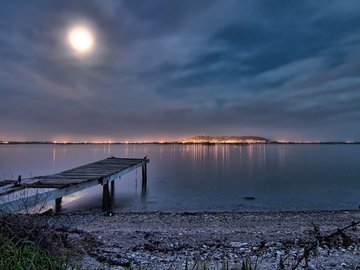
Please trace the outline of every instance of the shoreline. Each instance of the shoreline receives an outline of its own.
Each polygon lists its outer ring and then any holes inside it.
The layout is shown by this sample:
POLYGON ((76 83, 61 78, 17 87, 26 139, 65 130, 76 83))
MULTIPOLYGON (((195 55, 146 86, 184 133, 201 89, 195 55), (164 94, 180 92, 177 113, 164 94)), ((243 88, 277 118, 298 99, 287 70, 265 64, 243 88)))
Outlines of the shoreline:
MULTIPOLYGON (((359 209, 351 208, 329 209, 292 210, 238 210, 234 211, 228 210, 190 210, 182 211, 184 210, 174 211, 168 211, 156 210, 142 211, 133 210, 109 211, 115 215, 132 214, 146 215, 157 214, 171 215, 178 214, 187 214, 191 215, 204 214, 277 214, 281 213, 286 214, 295 214, 328 213, 342 213, 347 212, 360 213, 360 204, 359 209)), ((60 212, 53 214, 59 216, 68 215, 96 215, 107 216, 107 212, 102 211, 100 208, 87 211, 78 210, 71 212, 60 212)), ((37 216, 38 214, 33 215, 37 216)))
MULTIPOLYGON (((58 214, 51 216, 33 216, 32 218, 54 230, 64 232, 66 236, 67 249, 79 254, 73 258, 85 269, 128 269, 125 267, 141 265, 142 269, 184 269, 184 262, 206 261, 214 266, 224 260, 233 265, 240 265, 244 258, 249 258, 253 262, 258 261, 258 269, 276 269, 282 261, 289 267, 300 257, 306 247, 316 241, 313 228, 318 227, 322 237, 328 235, 343 227, 360 220, 360 210, 321 210, 319 211, 245 212, 127 212, 115 213, 111 216, 105 216, 102 212, 70 213, 58 214)), ((355 269, 360 266, 360 226, 356 226, 355 230, 349 229, 343 234, 328 241, 321 242, 309 259, 310 269, 355 269)))

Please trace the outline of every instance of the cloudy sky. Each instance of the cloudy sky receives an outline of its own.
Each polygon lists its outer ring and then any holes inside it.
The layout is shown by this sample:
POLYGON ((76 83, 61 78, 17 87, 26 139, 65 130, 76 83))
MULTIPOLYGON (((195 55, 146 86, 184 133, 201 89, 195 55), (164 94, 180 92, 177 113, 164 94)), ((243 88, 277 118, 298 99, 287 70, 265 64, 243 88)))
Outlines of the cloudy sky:
POLYGON ((355 0, 293 0, 230 0, 222 1, 200 0, 154 0, 150 1, 130 0, 25 1, 3 0, 0 5, 0 140, 130 140, 180 138, 197 135, 256 135, 276 139, 360 140, 360 0, 355 0), (94 40, 94 47, 85 55, 79 55, 68 43, 68 32, 78 25, 87 26, 94 40))

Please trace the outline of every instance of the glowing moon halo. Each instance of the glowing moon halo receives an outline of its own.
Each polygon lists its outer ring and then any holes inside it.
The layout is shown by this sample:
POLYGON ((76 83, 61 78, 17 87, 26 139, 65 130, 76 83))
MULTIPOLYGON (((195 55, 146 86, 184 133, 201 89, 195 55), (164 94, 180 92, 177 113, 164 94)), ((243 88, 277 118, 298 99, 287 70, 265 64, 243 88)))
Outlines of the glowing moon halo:
POLYGON ((92 51, 92 50, 94 46, 94 34, 88 28, 80 26, 76 27, 74 27, 69 30, 67 35, 67 39, 68 43, 72 49, 76 52, 80 54, 86 54, 92 51))

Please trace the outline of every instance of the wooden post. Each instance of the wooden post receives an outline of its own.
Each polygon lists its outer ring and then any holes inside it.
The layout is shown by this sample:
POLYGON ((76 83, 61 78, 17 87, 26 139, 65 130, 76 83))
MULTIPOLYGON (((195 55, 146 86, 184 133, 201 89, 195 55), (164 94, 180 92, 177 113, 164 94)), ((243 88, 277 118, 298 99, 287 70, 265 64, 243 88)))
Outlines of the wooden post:
POLYGON ((142 189, 143 191, 146 190, 147 182, 147 166, 145 162, 142 166, 142 189))
POLYGON ((110 189, 111 193, 111 197, 113 200, 115 189, 115 180, 111 182, 111 191, 110 189))
POLYGON ((55 212, 59 212, 61 209, 62 197, 58 197, 60 198, 56 198, 55 201, 55 212))
POLYGON ((113 205, 114 201, 115 187, 115 180, 111 182, 111 187, 110 191, 111 195, 111 206, 113 205))
POLYGON ((107 211, 111 209, 111 197, 109 189, 109 184, 107 183, 103 185, 103 196, 102 207, 103 211, 107 211))

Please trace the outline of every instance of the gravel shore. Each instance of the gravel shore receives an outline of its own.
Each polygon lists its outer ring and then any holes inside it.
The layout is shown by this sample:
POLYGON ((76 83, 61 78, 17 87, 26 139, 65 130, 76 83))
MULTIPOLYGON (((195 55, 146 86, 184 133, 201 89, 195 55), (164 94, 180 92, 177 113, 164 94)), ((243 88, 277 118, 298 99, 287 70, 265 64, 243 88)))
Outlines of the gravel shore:
MULTIPOLYGON (((257 269, 277 269, 281 266, 285 269, 291 269, 307 248, 314 244, 315 248, 309 252, 308 269, 360 269, 360 225, 352 226, 342 232, 336 230, 360 221, 360 211, 352 210, 348 211, 277 212, 243 212, 173 213, 152 212, 148 213, 118 213, 108 216, 101 213, 64 214, 47 217, 42 216, 37 218, 54 229, 59 231, 66 232, 66 246, 78 254, 74 259, 84 269, 139 269, 140 264, 142 269, 185 269, 186 260, 190 264, 203 262, 203 261, 221 269, 220 265, 225 262, 231 265, 228 269, 239 269, 243 259, 247 258, 254 265, 257 261, 257 269), (325 237, 334 233, 333 237, 325 237)), ((300 265, 304 266, 304 260, 300 265)))

